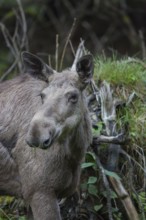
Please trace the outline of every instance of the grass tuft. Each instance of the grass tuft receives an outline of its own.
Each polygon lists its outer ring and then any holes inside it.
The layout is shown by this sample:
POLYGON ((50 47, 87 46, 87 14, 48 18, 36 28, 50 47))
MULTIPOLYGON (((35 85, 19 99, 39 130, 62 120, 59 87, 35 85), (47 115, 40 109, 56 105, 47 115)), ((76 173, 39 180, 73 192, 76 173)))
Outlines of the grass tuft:
POLYGON ((128 123, 129 127, 129 136, 133 143, 135 142, 146 150, 146 65, 141 61, 135 59, 129 58, 125 58, 118 61, 114 56, 113 58, 97 57, 95 60, 95 69, 94 78, 98 86, 103 80, 105 80, 110 83, 114 91, 114 96, 121 99, 126 102, 132 93, 135 93, 134 97, 130 103, 124 109, 121 114, 122 119, 120 118, 124 124, 128 123))
POLYGON ((136 61, 131 59, 126 59, 116 60, 116 58, 109 58, 97 57, 95 60, 95 72, 94 77, 95 75, 95 81, 101 81, 105 80, 110 83, 116 86, 116 85, 120 86, 124 86, 124 87, 129 89, 130 90, 134 90, 139 93, 144 93, 146 85, 146 67, 145 67, 138 62, 134 62, 136 61))

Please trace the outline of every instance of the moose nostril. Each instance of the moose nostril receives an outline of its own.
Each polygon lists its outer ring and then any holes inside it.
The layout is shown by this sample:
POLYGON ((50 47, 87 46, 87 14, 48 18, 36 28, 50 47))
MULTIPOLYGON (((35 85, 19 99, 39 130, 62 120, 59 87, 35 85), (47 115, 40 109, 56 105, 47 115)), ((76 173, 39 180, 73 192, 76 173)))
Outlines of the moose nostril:
POLYGON ((28 146, 29 144, 29 146, 34 148, 39 146, 39 145, 35 140, 35 142, 27 139, 25 140, 27 144, 28 146))
POLYGON ((46 139, 43 143, 43 148, 45 149, 49 147, 51 141, 49 140, 51 139, 46 139))

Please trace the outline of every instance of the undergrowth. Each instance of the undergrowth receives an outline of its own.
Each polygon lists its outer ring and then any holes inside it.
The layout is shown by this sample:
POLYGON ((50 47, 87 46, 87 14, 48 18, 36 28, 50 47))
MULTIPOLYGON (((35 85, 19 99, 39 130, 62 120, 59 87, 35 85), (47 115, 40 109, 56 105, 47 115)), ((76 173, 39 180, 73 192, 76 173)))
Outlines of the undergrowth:
MULTIPOLYGON (((99 89, 104 80, 111 84, 113 92, 113 96, 123 102, 123 106, 118 109, 116 122, 119 130, 124 127, 127 138, 126 144, 122 145, 123 154, 120 154, 118 168, 118 173, 125 187, 128 191, 138 211, 139 219, 146 220, 146 65, 143 61, 131 58, 125 58, 118 61, 114 56, 113 58, 97 57, 95 60, 95 64, 94 79, 99 89)), ((93 197, 92 201, 93 211, 98 211, 99 215, 107 219, 107 213, 105 209, 105 199, 108 199, 107 191, 106 187, 103 187, 103 178, 101 172, 96 164, 95 154, 91 153, 89 158, 89 153, 87 153, 86 160, 83 166, 84 172, 90 173, 89 177, 84 182, 82 186, 84 191, 86 188, 86 197, 93 197)), ((111 209, 114 219, 125 220, 127 217, 115 193, 110 188, 111 205, 111 209)), ((97 148, 100 153, 100 160, 105 162, 108 150, 108 144, 102 144, 97 148)), ((115 172, 108 173, 104 171, 106 176, 107 175, 117 178, 115 172)), ((93 130, 94 134, 97 132, 102 132, 101 126, 98 127, 100 131, 93 130)), ((98 125, 102 125, 100 121, 98 125)))
POLYGON ((98 86, 101 82, 105 80, 110 83, 114 91, 114 95, 119 99, 121 99, 126 103, 124 110, 122 108, 122 113, 120 117, 122 118, 122 123, 128 123, 129 132, 129 136, 131 140, 135 143, 136 141, 146 151, 146 64, 141 61, 134 59, 130 58, 126 58, 121 60, 116 60, 116 58, 108 58, 98 57, 95 61, 95 71, 94 78, 98 86), (132 94, 131 100, 129 100, 132 94))

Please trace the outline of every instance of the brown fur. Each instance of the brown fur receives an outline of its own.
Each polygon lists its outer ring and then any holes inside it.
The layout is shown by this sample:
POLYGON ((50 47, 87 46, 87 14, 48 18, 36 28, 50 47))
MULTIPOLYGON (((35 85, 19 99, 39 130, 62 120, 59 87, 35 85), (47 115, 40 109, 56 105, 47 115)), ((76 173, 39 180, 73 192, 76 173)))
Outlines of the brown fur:
MULTIPOLYGON (((57 220, 61 219, 57 199, 65 197, 72 194, 75 190, 79 182, 80 172, 80 166, 85 154, 87 148, 91 142, 92 137, 91 132, 91 124, 84 94, 81 88, 81 83, 79 76, 76 72, 65 71, 61 73, 56 73, 49 77, 49 86, 45 81, 37 79, 31 76, 26 74, 9 81, 0 84, 0 191, 7 195, 13 195, 17 197, 22 197, 31 206, 33 214, 35 220, 57 220), (72 103, 68 97, 71 91, 74 95, 74 91, 78 95, 78 99, 76 103, 72 103), (54 142, 48 145, 46 150, 41 149, 45 140, 49 138, 54 142), (41 97, 39 96, 41 92, 45 95, 44 102, 42 105, 41 97), (28 146, 26 140, 31 146, 34 145, 34 139, 36 143, 35 149, 28 146), (58 133, 53 140, 53 134, 58 133)), ((38 58, 37 62, 41 61, 38 58)))

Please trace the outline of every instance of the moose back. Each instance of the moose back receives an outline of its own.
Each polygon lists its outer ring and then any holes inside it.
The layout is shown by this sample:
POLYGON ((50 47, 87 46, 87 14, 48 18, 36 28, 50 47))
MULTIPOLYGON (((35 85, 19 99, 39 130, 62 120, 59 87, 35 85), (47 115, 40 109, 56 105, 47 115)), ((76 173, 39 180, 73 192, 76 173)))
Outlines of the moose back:
POLYGON ((52 69, 36 56, 27 52, 23 52, 22 57, 26 73, 11 80, 6 81, 0 84, 0 195, 11 195, 22 198, 31 206, 34 220, 60 220, 61 218, 57 199, 70 196, 74 192, 79 182, 80 172, 80 166, 86 151, 92 140, 91 127, 91 123, 84 91, 92 76, 93 70, 93 61, 91 55, 87 55, 79 59, 76 65, 76 71, 66 70, 60 73, 58 73, 52 69))

